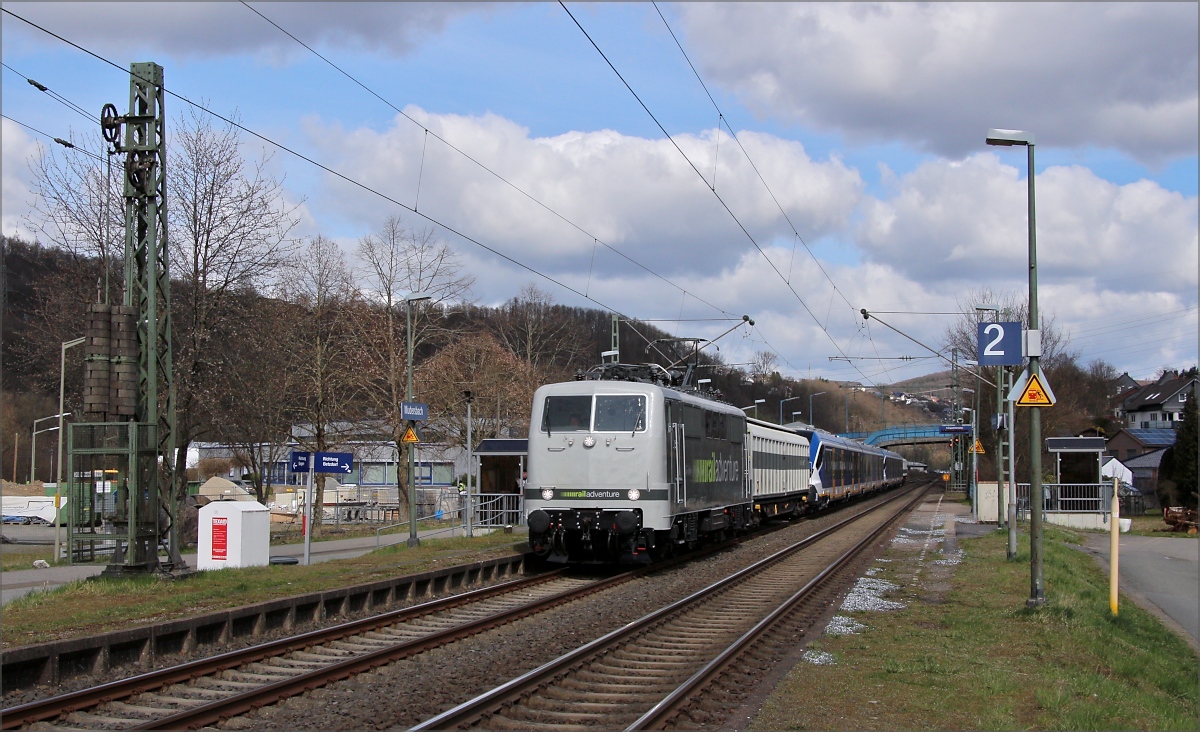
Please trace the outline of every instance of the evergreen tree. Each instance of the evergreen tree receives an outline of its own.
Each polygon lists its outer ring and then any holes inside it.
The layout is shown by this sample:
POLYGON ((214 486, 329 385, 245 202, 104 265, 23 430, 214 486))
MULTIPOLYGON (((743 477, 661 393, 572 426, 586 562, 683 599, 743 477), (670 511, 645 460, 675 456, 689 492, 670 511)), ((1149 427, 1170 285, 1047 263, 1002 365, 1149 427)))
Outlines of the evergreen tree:
POLYGON ((1158 493, 1163 506, 1184 506, 1195 509, 1197 505, 1197 492, 1200 485, 1200 473, 1198 473, 1197 456, 1200 449, 1200 425, 1198 425, 1198 410, 1195 389, 1185 404, 1182 423, 1177 432, 1175 444, 1164 453, 1160 468, 1158 493))

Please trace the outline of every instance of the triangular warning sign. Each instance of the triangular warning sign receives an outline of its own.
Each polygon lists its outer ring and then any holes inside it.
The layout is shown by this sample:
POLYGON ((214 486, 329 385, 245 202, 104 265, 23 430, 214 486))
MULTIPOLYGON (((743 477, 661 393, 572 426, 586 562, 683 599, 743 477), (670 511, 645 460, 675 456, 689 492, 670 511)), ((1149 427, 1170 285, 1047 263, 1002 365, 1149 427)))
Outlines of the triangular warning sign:
POLYGON ((1053 406, 1055 402, 1053 394, 1049 387, 1048 383, 1044 383, 1038 374, 1030 374, 1029 378, 1015 404, 1024 407, 1046 407, 1053 406))
POLYGON ((417 443, 420 441, 414 428, 410 425, 406 430, 402 438, 402 443, 417 443))
POLYGON ((982 454, 986 454, 980 440, 976 439, 971 449, 971 453, 982 454))

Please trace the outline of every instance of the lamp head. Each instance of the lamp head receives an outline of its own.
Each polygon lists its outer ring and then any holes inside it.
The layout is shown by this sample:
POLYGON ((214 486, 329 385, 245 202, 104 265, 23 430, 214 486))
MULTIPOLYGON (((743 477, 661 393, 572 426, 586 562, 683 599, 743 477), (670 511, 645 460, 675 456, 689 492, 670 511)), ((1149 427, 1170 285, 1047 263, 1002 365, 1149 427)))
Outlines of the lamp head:
POLYGON ((426 292, 415 292, 405 296, 404 301, 410 303, 425 300, 429 300, 433 298, 433 294, 426 292))
POLYGON ((1000 146, 1027 145, 1031 146, 1035 145, 1035 136, 1031 133, 1017 130, 997 129, 989 129, 986 139, 987 145, 1000 146))

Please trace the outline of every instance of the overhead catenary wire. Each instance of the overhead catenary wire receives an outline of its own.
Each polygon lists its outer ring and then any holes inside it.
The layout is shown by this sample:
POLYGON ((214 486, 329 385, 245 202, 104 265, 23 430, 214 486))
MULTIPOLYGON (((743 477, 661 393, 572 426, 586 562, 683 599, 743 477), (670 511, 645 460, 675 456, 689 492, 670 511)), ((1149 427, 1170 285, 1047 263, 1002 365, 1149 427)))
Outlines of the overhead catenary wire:
POLYGON ((74 112, 94 123, 98 123, 99 119, 96 115, 91 114, 78 105, 47 86, 31 78, 26 76, 5 62, 0 62, 0 65, 17 75, 23 78, 28 84, 74 112))
MULTIPOLYGON (((727 117, 716 101, 656 2, 652 2, 654 8, 715 109, 719 116, 718 137, 722 121, 734 140, 793 232, 794 235, 806 249, 821 272, 830 283, 834 290, 853 311, 854 307, 822 265, 798 230, 750 155, 732 128, 727 117)), ((789 274, 787 280, 790 284, 791 264, 789 264, 789 274)))
MULTIPOLYGON (((480 248, 559 287, 618 315, 627 320, 632 318, 621 310, 580 291, 564 282, 529 265, 425 213, 420 212, 392 197, 242 124, 164 86, 165 93, 255 138, 303 161, 351 185, 412 213, 480 248)), ((0 7, 1 11, 125 74, 132 73, 113 61, 13 12, 9 8, 0 7)))
MULTIPOLYGON (((673 137, 637 93, 562 0, 558 0, 560 5, 585 37, 666 138, 708 188, 705 177, 695 164, 683 151, 673 137)), ((758 242, 714 187, 711 192, 735 223, 797 300, 838 351, 844 355, 841 347, 816 316, 809 306, 766 253, 758 242)))
POLYGON ((3 118, 50 139, 54 142, 66 148, 93 158, 101 162, 105 162, 105 158, 98 155, 67 140, 52 135, 13 118, 6 114, 1 114, 3 118))
MULTIPOLYGON (((728 311, 700 297, 636 260, 617 248, 605 242, 578 224, 528 192, 422 123, 378 93, 341 67, 255 8, 241 0, 242 5, 313 54, 372 96, 421 129, 427 138, 431 136, 502 183, 592 240, 647 273, 724 315, 732 315, 728 311)), ((422 162, 425 157, 423 147, 422 162)))

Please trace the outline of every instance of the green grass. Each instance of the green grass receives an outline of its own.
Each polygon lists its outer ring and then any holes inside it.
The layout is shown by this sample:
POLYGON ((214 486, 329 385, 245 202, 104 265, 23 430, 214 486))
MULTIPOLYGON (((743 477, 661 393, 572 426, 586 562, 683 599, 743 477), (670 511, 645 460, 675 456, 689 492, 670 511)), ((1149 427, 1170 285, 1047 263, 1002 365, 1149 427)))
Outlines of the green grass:
MULTIPOLYGON (((1197 658, 1185 642, 1127 599, 1122 600, 1118 618, 1109 612, 1107 580, 1089 556, 1068 546, 1080 537, 1073 532, 1048 527, 1046 534, 1045 571, 1048 605, 1033 611, 1024 607, 1029 591, 1028 542, 1015 562, 1006 561, 1003 533, 959 542, 967 554, 943 596, 907 586, 902 597, 909 607, 893 613, 855 613, 856 619, 869 627, 858 635, 821 638, 822 649, 838 659, 833 666, 798 665, 776 690, 752 725, 754 729, 1198 729, 1197 658)), ((881 577, 908 586, 911 556, 893 549, 881 577)))
POLYGON ((41 545, 2 544, 0 548, 0 571, 11 571, 29 569, 33 568, 32 563, 36 560, 43 560, 52 563, 53 553, 53 547, 41 545))
POLYGON ((152 576, 123 579, 96 578, 75 582, 48 591, 31 593, 6 604, 3 610, 3 647, 86 635, 245 605, 266 600, 370 582, 513 553, 524 549, 524 537, 512 534, 496 533, 474 538, 423 539, 419 547, 389 546, 357 558, 324 562, 309 566, 281 565, 199 572, 179 580, 161 580, 152 576))

